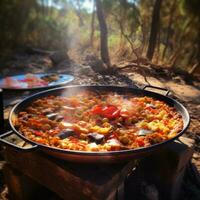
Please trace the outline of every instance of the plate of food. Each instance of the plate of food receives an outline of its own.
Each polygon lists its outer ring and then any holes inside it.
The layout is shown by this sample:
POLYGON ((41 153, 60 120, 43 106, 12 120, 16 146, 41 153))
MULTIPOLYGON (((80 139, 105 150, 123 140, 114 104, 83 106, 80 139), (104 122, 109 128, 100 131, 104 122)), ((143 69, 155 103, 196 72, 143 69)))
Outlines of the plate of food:
POLYGON ((44 74, 35 74, 27 73, 29 74, 24 74, 13 76, 8 76, 2 79, 0 79, 0 88, 5 89, 19 90, 36 89, 49 88, 64 85, 68 83, 74 79, 74 78, 72 75, 64 74, 48 73, 44 74))

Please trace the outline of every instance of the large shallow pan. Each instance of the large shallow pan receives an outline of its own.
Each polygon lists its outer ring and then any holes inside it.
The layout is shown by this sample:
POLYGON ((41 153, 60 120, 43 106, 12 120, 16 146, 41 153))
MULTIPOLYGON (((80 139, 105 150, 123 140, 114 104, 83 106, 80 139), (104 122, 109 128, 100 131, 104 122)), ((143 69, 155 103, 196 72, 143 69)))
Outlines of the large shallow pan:
MULTIPOLYGON (((47 90, 33 95, 25 99, 21 102, 16 105, 12 110, 10 114, 9 121, 13 131, 20 137, 33 145, 30 149, 25 149, 21 148, 21 150, 26 151, 36 150, 36 149, 44 151, 44 152, 61 159, 72 161, 81 162, 93 162, 98 163, 103 162, 103 163, 107 162, 109 163, 126 161, 135 158, 142 157, 150 152, 158 150, 166 144, 174 140, 184 133, 189 125, 190 119, 188 112, 182 104, 175 100, 167 96, 169 92, 165 89, 152 86, 147 86, 142 89, 131 88, 129 87, 105 86, 69 86, 53 89, 47 90), (170 106, 174 106, 181 115, 183 119, 183 127, 182 131, 178 133, 175 137, 166 141, 147 147, 129 150, 124 150, 108 152, 88 152, 69 150, 65 150, 53 147, 48 146, 33 142, 28 139, 15 129, 13 122, 13 118, 21 111, 35 100, 42 97, 50 95, 60 95, 64 94, 66 95, 74 93, 81 91, 82 90, 109 91, 121 93, 125 93, 129 92, 135 95, 140 95, 152 97, 156 99, 161 100, 165 102, 170 106), (146 90, 145 91, 146 87, 150 87, 158 89, 165 90, 167 95, 162 95, 157 93, 146 90)), ((3 139, 12 133, 10 132, 0 136, 0 141, 5 144, 12 146, 15 148, 20 149, 20 148, 10 143, 7 140, 3 139)))

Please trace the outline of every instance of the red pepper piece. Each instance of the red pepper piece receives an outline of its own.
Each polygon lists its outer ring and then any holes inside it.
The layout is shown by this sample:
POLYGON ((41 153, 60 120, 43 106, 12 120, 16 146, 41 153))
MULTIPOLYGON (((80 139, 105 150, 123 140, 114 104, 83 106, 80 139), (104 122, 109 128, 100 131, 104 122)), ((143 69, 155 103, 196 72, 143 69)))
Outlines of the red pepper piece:
POLYGON ((38 131, 36 131, 33 133, 37 136, 42 136, 43 135, 42 132, 38 131))
POLYGON ((144 147, 145 143, 144 144, 144 139, 141 137, 140 137, 136 139, 137 144, 138 142, 139 147, 144 147))
POLYGON ((116 107, 111 105, 109 106, 105 106, 107 107, 103 108, 102 113, 103 116, 109 119, 115 118, 119 116, 120 114, 120 110, 116 107))
POLYGON ((102 106, 98 105, 97 105, 93 107, 92 112, 94 114, 102 114, 102 106))
POLYGON ((101 115, 103 117, 107 117, 105 118, 112 119, 118 117, 120 114, 120 110, 116 107, 112 105, 110 105, 103 107, 99 105, 98 105, 94 107, 93 106, 92 113, 94 114, 101 115))

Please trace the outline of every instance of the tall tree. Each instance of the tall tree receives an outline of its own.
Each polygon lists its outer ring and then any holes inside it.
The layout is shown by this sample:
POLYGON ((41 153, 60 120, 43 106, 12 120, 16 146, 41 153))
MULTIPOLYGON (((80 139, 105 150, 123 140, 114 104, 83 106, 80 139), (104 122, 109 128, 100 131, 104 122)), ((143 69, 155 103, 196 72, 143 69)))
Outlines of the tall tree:
POLYGON ((79 26, 83 26, 84 24, 83 17, 82 16, 81 9, 80 0, 76 0, 76 2, 78 7, 79 8, 75 9, 75 11, 79 19, 79 26))
POLYGON ((159 28, 160 20, 160 10, 162 2, 162 0, 156 0, 153 8, 152 19, 151 24, 151 28, 149 42, 147 53, 147 55, 146 55, 149 60, 152 60, 154 53, 156 45, 157 37, 159 28))
POLYGON ((196 34, 194 42, 196 47, 196 52, 194 57, 195 61, 195 64, 194 64, 192 69, 191 72, 195 72, 193 71, 198 70, 200 71, 200 22, 200 7, 199 0, 182 0, 182 6, 183 8, 192 18, 193 19, 191 23, 193 24, 193 29, 196 30, 196 34))
POLYGON ((98 17, 100 32, 100 38, 101 54, 101 58, 105 64, 109 67, 110 67, 110 61, 108 49, 108 44, 107 31, 107 27, 103 11, 102 4, 101 0, 96 0, 97 17, 98 17))
POLYGON ((175 12, 177 4, 177 0, 174 0, 172 3, 170 10, 170 14, 169 19, 167 30, 165 42, 165 45, 162 56, 162 59, 163 61, 168 47, 169 46, 169 42, 171 30, 172 25, 175 12))
POLYGON ((94 34, 95 28, 95 12, 96 14, 95 9, 95 4, 93 1, 93 9, 91 21, 91 26, 90 41, 90 46, 93 47, 94 34))

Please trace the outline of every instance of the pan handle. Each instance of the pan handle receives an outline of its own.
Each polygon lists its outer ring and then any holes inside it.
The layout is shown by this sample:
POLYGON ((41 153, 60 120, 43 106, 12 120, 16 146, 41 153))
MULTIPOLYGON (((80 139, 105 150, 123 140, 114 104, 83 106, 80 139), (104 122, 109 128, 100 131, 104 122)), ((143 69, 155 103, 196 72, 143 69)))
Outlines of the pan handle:
POLYGON ((168 89, 155 86, 149 85, 145 85, 143 88, 144 91, 146 88, 151 88, 160 90, 165 91, 166 91, 165 97, 166 96, 168 96, 170 92, 168 89))
POLYGON ((5 138, 15 133, 13 131, 9 131, 5 133, 0 135, 0 143, 4 144, 5 145, 16 149, 17 150, 26 152, 30 151, 35 150, 38 148, 38 145, 33 144, 33 146, 31 147, 25 148, 15 145, 15 144, 8 141, 3 138, 5 138))

